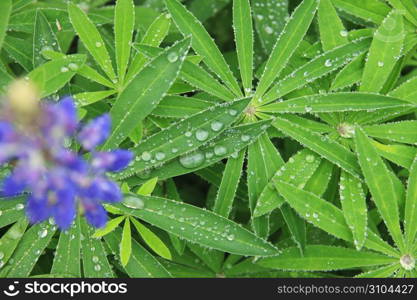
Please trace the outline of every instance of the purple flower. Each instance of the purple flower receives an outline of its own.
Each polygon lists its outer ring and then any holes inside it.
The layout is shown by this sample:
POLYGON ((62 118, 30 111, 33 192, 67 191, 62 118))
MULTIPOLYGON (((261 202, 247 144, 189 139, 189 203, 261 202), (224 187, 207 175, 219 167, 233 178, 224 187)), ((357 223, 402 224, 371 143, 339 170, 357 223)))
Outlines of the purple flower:
POLYGON ((121 201, 122 194, 118 185, 107 178, 106 172, 117 172, 125 168, 132 159, 132 152, 125 150, 117 150, 106 152, 95 151, 96 147, 105 142, 111 131, 111 120, 107 114, 91 121, 76 134, 79 126, 73 100, 67 97, 57 103, 42 103, 38 115, 31 127, 13 123, 13 116, 0 116, 0 164, 15 159, 15 166, 13 171, 2 183, 0 195, 8 197, 18 195, 25 191, 31 194, 27 197, 27 216, 32 223, 41 222, 53 216, 57 225, 62 229, 70 227, 76 215, 77 207, 82 207, 82 211, 90 224, 96 227, 101 227, 105 225, 107 218, 107 214, 101 203, 107 202, 111 203, 121 201), (79 154, 65 147, 65 141, 76 137, 84 149, 91 152, 91 160, 87 161, 79 154))

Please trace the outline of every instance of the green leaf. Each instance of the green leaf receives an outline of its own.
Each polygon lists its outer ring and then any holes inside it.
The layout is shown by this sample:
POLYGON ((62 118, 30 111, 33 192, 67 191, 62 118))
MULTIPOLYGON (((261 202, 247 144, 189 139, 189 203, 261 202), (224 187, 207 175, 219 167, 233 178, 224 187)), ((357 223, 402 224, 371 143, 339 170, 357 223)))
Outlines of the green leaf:
POLYGON ((200 22, 181 4, 176 0, 166 0, 167 7, 172 16, 175 23, 184 36, 192 35, 192 46, 196 53, 204 57, 204 62, 233 92, 237 96, 243 96, 239 86, 223 56, 211 37, 200 22))
POLYGON ((312 113, 335 112, 342 112, 363 111, 361 110, 371 111, 381 109, 397 107, 412 107, 412 105, 406 101, 391 97, 376 94, 351 92, 342 92, 340 93, 318 94, 305 96, 280 102, 276 102, 259 108, 258 110, 263 112, 278 113, 312 113))
MULTIPOLYGON (((131 149, 137 157, 131 166, 116 175, 119 178, 124 178, 145 170, 170 160, 194 150, 221 134, 226 129, 238 118, 249 102, 251 98, 247 98, 224 104, 219 104, 176 123, 144 140, 136 147, 131 149)), ((186 158, 180 161, 187 165, 186 158)))
POLYGON ((104 90, 106 91, 88 92, 80 93, 73 95, 74 98, 78 107, 80 107, 87 106, 100 101, 110 96, 115 94, 117 92, 114 90, 104 90))
POLYGON ((226 252, 243 255, 251 255, 264 256, 276 254, 278 250, 269 243, 253 234, 236 223, 211 212, 191 205, 162 198, 141 196, 138 200, 143 202, 143 209, 128 208, 133 206, 129 203, 118 204, 117 207, 126 213, 143 220, 153 225, 187 240, 204 246, 226 252))
POLYGON ((358 55, 368 50, 370 42, 370 39, 366 38, 364 39, 356 40, 350 43, 335 48, 316 57, 298 68, 279 81, 266 93, 261 102, 263 103, 267 103, 277 99, 295 90, 304 86, 310 82, 312 82, 338 69, 352 60, 358 55))
POLYGON ((97 71, 85 64, 83 66, 78 69, 77 74, 82 76, 92 81, 96 82, 100 84, 108 87, 112 89, 115 87, 114 84, 103 76, 98 73, 97 71))
POLYGON ((270 268, 289 270, 322 271, 330 271, 344 269, 358 268, 371 266, 375 266, 393 263, 397 260, 393 258, 371 252, 357 251, 351 249, 339 247, 322 245, 307 245, 303 255, 300 254, 296 247, 284 249, 281 255, 273 257, 264 258, 257 262, 259 265, 270 268))
POLYGON ((83 237, 81 240, 82 253, 83 267, 83 273, 85 278, 109 278, 114 277, 113 273, 112 268, 107 259, 107 254, 103 244, 100 239, 93 238, 94 230, 90 225, 88 225, 85 219, 81 217, 81 233, 83 237))
POLYGON ((367 231, 367 210, 366 197, 364 193, 361 181, 344 171, 341 171, 339 190, 343 213, 347 224, 352 231, 355 246, 359 251, 365 243, 367 231))
POLYGON ((271 52, 277 39, 283 28, 288 17, 288 0, 281 0, 278 2, 275 0, 251 0, 254 15, 255 26, 261 43, 265 53, 267 54, 271 52))
POLYGON ((94 238, 98 238, 102 237, 115 230, 118 226, 125 218, 125 216, 120 216, 110 220, 106 223, 105 227, 97 229, 92 236, 94 238))
POLYGON ((231 211, 236 194, 236 192, 242 173, 242 169, 245 156, 245 151, 240 151, 242 152, 236 153, 236 157, 232 157, 228 159, 225 170, 224 169, 222 180, 216 197, 214 206, 212 211, 224 217, 228 218, 231 211))
POLYGON ((363 70, 365 62, 365 54, 361 54, 355 58, 345 66, 342 70, 338 72, 331 85, 331 90, 336 90, 345 88, 353 85, 360 82, 362 77, 363 70))
POLYGON ((417 14, 415 10, 415 2, 412 0, 388 0, 388 1, 391 5, 392 6, 403 14, 407 20, 411 22, 415 25, 417 26, 417 14))
POLYGON ((385 16, 389 13, 390 7, 384 3, 378 0, 331 0, 337 8, 345 12, 354 16, 362 19, 368 22, 372 22, 376 24, 380 24, 384 20, 385 16))
POLYGON ((53 60, 41 65, 28 74, 28 76, 37 86, 41 92, 41 97, 45 97, 50 95, 56 92, 69 82, 76 73, 78 69, 83 65, 86 59, 84 55, 75 54, 73 55, 69 55, 64 58, 53 60))
POLYGON ((270 121, 266 120, 251 124, 233 127, 225 131, 213 141, 195 151, 185 154, 178 159, 174 159, 167 163, 163 167, 147 170, 137 175, 139 178, 132 178, 132 181, 136 183, 141 182, 141 179, 147 180, 152 177, 157 177, 161 180, 197 171, 212 165, 240 151, 256 140, 269 127, 270 121), (242 142, 242 135, 249 136, 249 140, 245 137, 242 142), (188 162, 194 162, 191 164, 188 162))
POLYGON ((36 15, 34 27, 33 40, 33 66, 36 67, 48 61, 44 58, 42 53, 44 50, 60 52, 60 47, 56 36, 44 14, 43 14, 41 10, 37 10, 36 15))
POLYGON ((17 221, 21 219, 25 216, 24 207, 23 201, 25 201, 26 197, 19 197, 14 199, 8 198, 7 197, 7 201, 4 201, 4 199, 1 199, 0 204, 1 217, 0 220, 0 228, 2 228, 17 221))
POLYGON ((415 147, 398 144, 399 145, 388 145, 379 143, 373 140, 372 143, 379 155, 393 162, 398 165, 408 169, 410 168, 414 159, 417 154, 417 150, 415 147))
POLYGON ((0 2, 0 50, 2 47, 3 41, 6 34, 8 24, 12 9, 12 0, 5 0, 0 2))
POLYGON ((8 35, 4 38, 3 49, 21 66, 22 66, 24 70, 28 72, 33 69, 32 56, 32 47, 27 47, 28 43, 28 40, 26 40, 8 35))
POLYGON ((81 265, 80 263, 81 259, 80 255, 81 245, 81 236, 80 217, 78 216, 73 224, 69 230, 65 231, 61 231, 57 247, 56 248, 56 253, 53 261, 53 265, 51 270, 51 274, 65 274, 70 275, 73 277, 81 277, 81 265))
POLYGON ((56 227, 52 226, 47 222, 45 222, 31 227, 23 236, 18 246, 9 261, 11 268, 7 275, 8 278, 28 277, 31 273, 36 263, 49 243, 52 237, 56 231, 56 227))
MULTIPOLYGON (((275 185, 276 187, 287 202, 295 211, 307 221, 311 223, 315 226, 336 237, 347 241, 353 243, 353 237, 350 229, 346 222, 342 211, 331 203, 322 199, 311 192, 305 191, 291 184, 278 180, 275 185)), ((398 253, 388 244, 383 241, 374 233, 370 230, 368 230, 368 235, 366 240, 364 246, 370 249, 375 250, 394 257, 398 256, 398 253)))
POLYGON ((0 239, 0 268, 3 272, 3 269, 2 269, 12 256, 15 250, 18 246, 23 236, 28 225, 26 218, 22 218, 12 226, 4 233, 0 239))
POLYGON ((262 237, 267 237, 269 232, 268 216, 264 216, 255 218, 253 215, 258 199, 262 192, 276 172, 284 163, 278 151, 270 140, 267 134, 263 134, 255 143, 249 145, 248 149, 247 180, 249 200, 249 207, 252 214, 252 227, 257 234, 262 237))
POLYGON ((152 111, 152 115, 162 117, 183 118, 188 117, 208 108, 214 104, 208 101, 201 100, 196 98, 190 97, 178 96, 174 95, 172 96, 167 96, 163 98, 156 108, 152 111))
POLYGON ((396 63, 402 54, 404 35, 404 31, 403 18, 401 14, 394 10, 384 19, 384 20, 374 35, 373 41, 369 51, 362 78, 362 82, 360 87, 360 91, 369 92, 379 92, 383 87, 396 63))
POLYGON ((87 16, 83 10, 73 3, 69 1, 68 6, 68 11, 71 23, 83 43, 89 52, 99 65, 102 69, 112 81, 116 80, 116 75, 113 68, 110 57, 105 45, 104 41, 99 32, 95 26, 87 16))
POLYGON ((318 11, 318 21, 320 32, 320 38, 322 46, 324 51, 327 51, 342 45, 348 43, 348 34, 333 5, 331 0, 320 0, 318 11), (331 26, 328 25, 331 24, 331 26))
POLYGON ((289 161, 278 170, 271 179, 267 186, 265 186, 257 201, 256 207, 254 211, 254 216, 260 216, 270 212, 274 209, 279 207, 286 202, 285 201, 275 188, 275 182, 278 180, 282 180, 297 186, 304 187, 319 166, 321 159, 314 153, 307 149, 306 149, 299 152, 289 159, 289 161))
POLYGON ((406 199, 405 211, 404 224, 405 237, 407 249, 409 251, 411 251, 416 242, 417 228, 417 172, 416 168, 417 164, 417 159, 414 159, 410 169, 410 176, 408 180, 408 184, 407 188, 406 199))
POLYGON ((239 67, 243 86, 246 96, 250 93, 252 89, 253 65, 253 33, 251 9, 249 0, 233 0, 233 20, 234 30, 239 67))
POLYGON ((393 141, 402 143, 415 144, 417 143, 417 121, 411 120, 409 121, 405 121, 374 125, 370 126, 364 126, 363 128, 367 135, 378 138, 385 139, 393 141))
POLYGON ((113 129, 109 138, 102 148, 105 150, 116 148, 130 133, 137 123, 141 122, 158 104, 175 80, 182 65, 183 59, 188 52, 190 40, 188 38, 167 49, 160 55, 150 62, 128 85, 119 95, 110 112, 113 124, 113 129))
POLYGON ((120 244, 120 259, 122 266, 126 266, 130 259, 132 251, 132 241, 131 234, 130 219, 125 217, 125 221, 122 234, 122 238, 120 244))
MULTIPOLYGON (((164 13, 157 17, 148 28, 140 43, 151 46, 158 47, 164 39, 168 33, 170 27, 171 21, 169 15, 164 13)), ((129 67, 125 82, 130 82, 140 71, 145 65, 147 61, 145 55, 138 51, 130 63, 129 67)))
POLYGON ((156 177, 147 181, 141 186, 137 192, 138 195, 143 195, 147 196, 151 195, 155 188, 158 181, 158 178, 156 177))
POLYGON ((398 202, 400 204, 399 195, 389 170, 372 145, 369 138, 365 135, 361 128, 357 128, 355 135, 356 150, 358 154, 358 159, 367 184, 372 196, 372 198, 388 229, 394 241, 400 249, 404 249, 404 242, 400 226, 398 202), (380 184, 383 182, 383 186, 380 184))
POLYGON ((356 278, 385 278, 392 277, 393 274, 397 272, 400 267, 398 263, 395 263, 390 265, 379 268, 366 272, 357 275, 356 278))
MULTIPOLYGON (((132 254, 130 259, 126 266, 123 267, 128 275, 133 278, 167 278, 172 277, 170 273, 144 248, 137 242, 134 239, 132 242, 132 254)), ((122 234, 121 229, 117 229, 116 232, 111 233, 105 236, 105 240, 112 252, 116 254, 119 249, 118 248, 121 242, 121 238, 120 238, 122 234)))
POLYGON ((274 47, 265 67, 264 71, 260 80, 254 96, 255 100, 259 101, 269 88, 274 81, 280 74, 287 64, 289 60, 304 37, 312 21, 319 2, 315 0, 305 0, 296 8, 286 24, 274 47))
POLYGON ((322 156, 326 159, 340 167, 356 177, 361 173, 360 168, 355 155, 346 148, 335 141, 323 135, 318 134, 310 130, 304 128, 297 124, 292 123, 285 119, 277 117, 273 123, 273 126, 294 139, 303 145, 322 156))
POLYGON ((131 220, 133 224, 145 242, 152 250, 163 258, 171 260, 172 258, 171 254, 168 248, 167 247, 158 236, 145 226, 136 220, 137 219, 132 218, 131 220))
POLYGON ((299 249, 300 253, 303 254, 304 252, 307 241, 306 226, 304 220, 299 217, 296 213, 289 205, 285 203, 280 207, 282 215, 294 241, 299 249))
POLYGON ((415 104, 417 103, 416 97, 417 95, 417 76, 416 76, 406 81, 388 94, 390 96, 405 100, 415 104))
POLYGON ((135 21, 135 11, 134 2, 131 0, 117 0, 115 8, 114 28, 115 44, 116 58, 118 74, 119 81, 123 84, 126 73, 127 67, 129 61, 134 27, 135 21))

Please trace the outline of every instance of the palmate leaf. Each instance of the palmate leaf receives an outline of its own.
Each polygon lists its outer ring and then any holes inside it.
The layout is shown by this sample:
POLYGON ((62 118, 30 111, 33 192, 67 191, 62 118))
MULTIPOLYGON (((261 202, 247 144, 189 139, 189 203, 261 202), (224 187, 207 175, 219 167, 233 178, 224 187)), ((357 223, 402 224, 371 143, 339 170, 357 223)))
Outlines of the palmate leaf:
POLYGON ((393 141, 402 143, 415 144, 417 143, 417 121, 412 120, 408 121, 405 121, 374 125, 370 126, 364 126, 363 129, 369 136, 393 141))
POLYGON ((262 192, 259 197, 253 214, 255 217, 263 215, 269 212, 285 203, 285 201, 275 188, 274 185, 275 181, 282 180, 301 187, 305 186, 317 169, 320 163, 320 158, 314 153, 307 149, 299 152, 290 158, 288 162, 279 169, 274 175, 266 187, 264 187, 262 192))
POLYGON ((409 170, 411 166, 414 159, 417 154, 417 150, 415 147, 398 144, 391 145, 383 144, 372 140, 372 143, 379 155, 393 162, 398 165, 403 167, 409 170))
POLYGON ((152 115, 161 117, 184 118, 188 117, 208 108, 214 104, 211 102, 192 97, 188 97, 173 95, 171 96, 167 96, 163 98, 156 108, 152 111, 152 115))
POLYGON ((0 262, 0 269, 2 272, 0 272, 0 276, 3 277, 4 274, 2 273, 5 269, 7 272, 7 268, 3 269, 3 268, 12 256, 20 241, 23 236, 28 225, 26 218, 22 218, 12 226, 4 233, 0 239, 0 251, 1 255, 0 262))
POLYGON ((331 86, 331 90, 336 90, 345 88, 353 85, 359 83, 362 77, 363 69, 365 62, 365 54, 361 54, 355 58, 350 62, 341 70, 337 74, 333 81, 331 86))
POLYGON ((28 72, 33 69, 32 58, 32 49, 27 47, 28 41, 23 39, 14 37, 10 35, 6 35, 4 39, 3 45, 3 49, 7 52, 9 56, 15 60, 24 70, 28 72))
POLYGON ((395 273, 397 272, 400 267, 399 264, 395 264, 395 263, 390 265, 381 267, 374 270, 373 270, 359 274, 354 277, 359 278, 386 278, 390 277, 395 273))
POLYGON ((6 34, 6 32, 8 24, 12 9, 12 0, 4 0, 6 1, 1 1, 0 6, 0 50, 2 47, 3 41, 6 34))
POLYGON ((19 197, 15 198, 7 198, 6 202, 4 198, 0 198, 0 209, 1 213, 0 224, 0 228, 2 228, 19 220, 23 218, 25 214, 24 210, 24 204, 21 204, 25 201, 25 197, 19 197))
POLYGON ((119 0, 116 2, 114 23, 115 45, 117 67, 118 79, 123 84, 130 56, 131 49, 131 45, 133 34, 135 19, 135 13, 134 4, 133 0, 119 0))
POLYGON ((384 3, 380 1, 376 0, 331 0, 337 8, 341 10, 358 18, 360 18, 368 22, 372 22, 376 24, 380 24, 384 19, 384 17, 390 12, 390 7, 384 3))
POLYGON ((356 150, 358 154, 358 159, 366 182, 372 195, 372 198, 376 205, 394 241, 401 250, 404 250, 404 241, 400 225, 398 203, 402 202, 398 199, 400 196, 389 170, 372 145, 369 139, 361 129, 357 129, 355 135, 356 150), (385 183, 382 187, 381 182, 385 183))
POLYGON ((357 56, 368 50, 370 43, 370 39, 368 38, 356 40, 323 53, 298 68, 272 86, 272 87, 262 99, 262 103, 267 103, 277 99, 295 90, 304 86, 308 83, 312 82, 334 71, 347 64, 357 56))
POLYGON ((128 263, 131 256, 132 250, 132 242, 131 231, 130 220, 129 218, 125 218, 125 220, 122 233, 122 238, 120 244, 120 261, 122 265, 122 266, 126 266, 127 262, 128 263))
POLYGON ((293 123, 283 118, 277 117, 273 123, 273 126, 284 133, 288 135, 300 143, 348 172, 357 177, 361 174, 360 168, 355 155, 346 148, 335 141, 324 136, 302 127, 298 124, 293 123))
MULTIPOLYGON (((140 244, 134 240, 132 240, 132 254, 128 263, 123 267, 126 272, 130 277, 137 278, 167 278, 172 277, 170 273, 144 248, 140 244)), ((119 250, 119 246, 121 242, 121 238, 120 238, 122 234, 121 229, 117 229, 116 231, 105 236, 105 240, 107 244, 113 253, 117 253, 119 250)))
MULTIPOLYGON (((302 217, 315 226, 340 239, 353 243, 353 237, 350 229, 346 222, 342 211, 337 207, 331 203, 310 192, 301 189, 291 184, 278 180, 275 185, 278 190, 292 208, 302 217)), ((397 257, 398 255, 397 251, 384 241, 377 235, 375 233, 368 229, 368 234, 364 246, 367 248, 383 253, 389 256, 397 257)))
POLYGON ((83 10, 73 3, 69 1, 68 6, 68 11, 69 15, 72 25, 83 43, 93 57, 102 69, 112 81, 116 81, 116 75, 113 68, 109 54, 107 50, 103 39, 99 32, 93 23, 92 23, 83 10))
POLYGON ((375 33, 368 55, 363 74, 360 89, 360 91, 367 92, 379 92, 383 87, 396 63, 402 54, 404 35, 404 31, 403 18, 401 14, 394 10, 384 19, 384 20, 375 33))
POLYGON ((248 95, 252 89, 253 65, 253 29, 252 24, 251 9, 249 0, 233 0, 233 21, 236 44, 236 48, 243 87, 246 95, 248 95))
POLYGON ((81 236, 80 217, 78 216, 73 224, 69 230, 65 231, 61 231, 57 247, 56 252, 51 271, 50 274, 64 274, 73 277, 81 277, 81 236))
POLYGON ((413 107, 411 103, 400 99, 376 94, 366 93, 340 92, 342 93, 334 93, 310 95, 279 102, 277 102, 263 106, 258 109, 259 111, 273 113, 312 113, 335 112, 349 112, 366 110, 366 111, 390 108, 413 107))
POLYGON ((51 240, 52 237, 56 231, 56 227, 46 222, 32 226, 25 234, 24 234, 20 241, 18 246, 9 260, 10 264, 10 269, 6 276, 12 278, 21 277, 28 277, 32 271, 39 258, 51 240))
POLYGON ((233 127, 225 131, 213 141, 203 146, 198 149, 170 161, 161 167, 157 167, 154 169, 146 170, 138 175, 139 178, 131 178, 130 183, 138 184, 152 177, 157 177, 161 180, 193 172, 205 168, 214 164, 237 153, 255 141, 261 134, 265 132, 270 125, 270 121, 266 120, 250 124, 233 127), (242 140, 242 136, 246 137, 242 140))
POLYGON ((267 62, 255 93, 255 101, 262 101, 262 98, 274 81, 283 70, 296 49, 302 40, 308 29, 312 21, 319 2, 315 0, 307 0, 301 2, 301 4, 296 8, 286 24, 273 49, 267 62))
POLYGON ((264 240, 232 221, 206 210, 187 204, 175 201, 157 197, 150 197, 129 195, 128 200, 127 199, 122 203, 115 206, 128 214, 143 220, 155 226, 189 241, 211 248, 226 252, 243 255, 249 255, 266 256, 276 254, 278 250, 273 246, 264 240))
POLYGON ((134 127, 146 117, 156 106, 174 82, 182 65, 183 60, 189 49, 190 39, 187 38, 167 49, 147 65, 128 85, 119 95, 110 112, 112 118, 113 126, 111 135, 102 148, 106 150, 115 148, 130 134, 134 127))
POLYGON ((264 258, 258 261, 257 264, 261 266, 286 270, 309 271, 328 271, 353 268, 358 268, 391 264, 397 261, 395 258, 389 257, 371 252, 361 251, 357 251, 346 248, 322 245, 310 245, 305 247, 305 251, 302 256, 296 248, 289 248, 284 250, 280 256, 264 258))
POLYGON ((222 54, 210 36, 200 22, 181 4, 176 0, 166 0, 167 7, 172 16, 175 23, 182 33, 186 36, 191 35, 192 37, 192 46, 195 51, 204 58, 205 63, 233 92, 237 97, 242 96, 242 93, 236 80, 233 75, 222 54))

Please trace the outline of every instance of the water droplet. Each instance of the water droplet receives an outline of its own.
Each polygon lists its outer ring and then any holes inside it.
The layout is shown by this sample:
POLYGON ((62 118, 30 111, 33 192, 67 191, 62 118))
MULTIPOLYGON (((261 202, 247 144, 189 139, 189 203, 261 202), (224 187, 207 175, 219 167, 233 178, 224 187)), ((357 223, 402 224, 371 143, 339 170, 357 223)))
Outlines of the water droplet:
POLYGON ((188 132, 185 132, 185 136, 187 137, 191 137, 192 133, 190 131, 186 131, 188 132))
POLYGON ((17 210, 22 210, 24 207, 24 205, 22 204, 17 204, 15 208, 17 210))
POLYGON ((70 70, 71 69, 73 71, 77 71, 79 67, 78 65, 74 63, 70 63, 68 66, 70 70))
POLYGON ((207 139, 209 135, 208 131, 202 129, 198 129, 195 134, 197 140, 202 141, 208 140, 207 139))
POLYGON ((211 129, 216 132, 220 131, 223 127, 223 123, 218 121, 213 121, 211 124, 211 129))
POLYGON ((99 48, 102 46, 102 43, 100 42, 96 42, 95 45, 98 49, 99 48))
POLYGON ((59 70, 63 73, 65 73, 69 71, 70 70, 66 67, 63 67, 59 70))
POLYGON ((97 256, 93 256, 92 259, 92 260, 94 263, 98 263, 99 262, 99 258, 97 256))
POLYGON ((157 152, 155 155, 156 160, 162 161, 160 160, 162 160, 166 157, 165 153, 161 152, 157 152))
POLYGON ((236 116, 237 115, 237 111, 234 109, 230 109, 229 111, 229 115, 234 116, 236 116))
POLYGON ((377 63, 378 67, 383 67, 384 66, 384 62, 380 61, 377 63))
POLYGON ((128 197, 125 197, 122 203, 125 206, 129 208, 136 209, 142 209, 146 206, 145 205, 144 201, 140 198, 131 196, 126 196, 128 197))
POLYGON ((328 59, 326 60, 324 65, 327 67, 331 67, 332 65, 332 63, 330 59, 328 59))
POLYGON ((143 152, 141 156, 142 160, 147 161, 151 160, 152 156, 149 152, 145 151, 146 152, 143 152))
POLYGON ((48 233, 47 229, 43 229, 38 232, 38 236, 41 238, 45 238, 46 237, 48 233))
POLYGON ((246 142, 250 140, 250 136, 245 134, 244 133, 241 137, 241 141, 246 142))
POLYGON ((98 264, 97 263, 94 267, 94 270, 98 272, 99 271, 101 270, 101 266, 98 264))
POLYGON ((310 163, 314 162, 315 161, 315 157, 312 155, 307 155, 306 157, 306 161, 310 163))
POLYGON ((231 234, 227 236, 227 238, 229 241, 233 241, 235 239, 235 235, 233 234, 231 234))
POLYGON ((217 146, 215 146, 214 151, 215 155, 218 156, 222 156, 226 154, 227 152, 227 148, 223 146, 219 145, 217 146))
POLYGON ((193 152, 180 157, 179 160, 180 163, 183 167, 188 168, 194 168, 198 167, 204 163, 205 158, 204 154, 200 151, 195 151, 197 152, 193 152))
POLYGON ((168 52, 167 58, 169 62, 173 63, 177 61, 178 59, 178 54, 175 52, 170 52, 169 54, 168 52))
POLYGON ((347 37, 348 35, 348 31, 344 30, 342 30, 341 29, 340 34, 342 37, 347 37))

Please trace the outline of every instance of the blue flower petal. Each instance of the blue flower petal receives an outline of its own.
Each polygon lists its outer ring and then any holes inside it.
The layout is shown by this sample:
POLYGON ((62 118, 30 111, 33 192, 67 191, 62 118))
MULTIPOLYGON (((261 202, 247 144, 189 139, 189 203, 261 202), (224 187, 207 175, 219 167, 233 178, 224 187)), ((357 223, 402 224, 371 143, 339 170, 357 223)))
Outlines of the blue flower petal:
POLYGON ((82 145, 84 149, 88 150, 92 150, 103 143, 108 137, 110 133, 111 127, 111 120, 109 114, 104 115, 99 117, 89 122, 81 131, 78 136, 78 140, 82 145))
POLYGON ((16 136, 13 126, 8 122, 2 121, 0 121, 0 143, 9 143, 15 140, 16 136))
POLYGON ((35 197, 32 195, 28 197, 27 202, 26 213, 29 220, 32 224, 43 222, 52 216, 52 207, 48 205, 48 200, 46 196, 42 197, 35 197))
POLYGON ((19 171, 20 169, 16 169, 15 172, 10 175, 4 179, 2 186, 2 195, 6 197, 10 197, 15 196, 21 194, 24 190, 26 186, 26 185, 25 181, 20 177, 22 177, 19 171))
POLYGON ((85 216, 88 222, 93 226, 97 228, 101 228, 104 227, 107 221, 107 213, 105 209, 99 204, 96 204, 96 205, 87 210, 85 210, 85 216))
POLYGON ((54 209, 54 215, 55 221, 59 228, 63 230, 68 229, 74 221, 76 214, 75 196, 73 191, 69 189, 65 190, 57 191, 58 202, 54 206, 53 211, 54 209))
POLYGON ((115 150, 110 152, 101 152, 95 153, 92 163, 93 168, 98 171, 98 172, 102 170, 108 172, 117 172, 122 170, 128 166, 133 157, 133 152, 126 150, 115 150))

